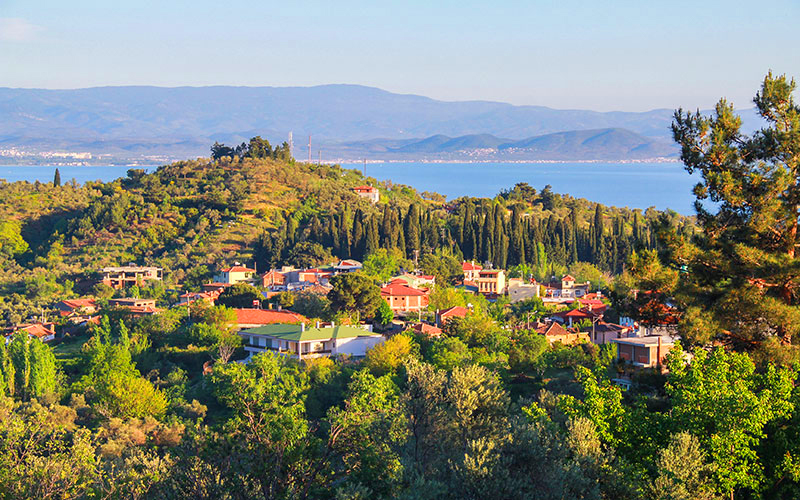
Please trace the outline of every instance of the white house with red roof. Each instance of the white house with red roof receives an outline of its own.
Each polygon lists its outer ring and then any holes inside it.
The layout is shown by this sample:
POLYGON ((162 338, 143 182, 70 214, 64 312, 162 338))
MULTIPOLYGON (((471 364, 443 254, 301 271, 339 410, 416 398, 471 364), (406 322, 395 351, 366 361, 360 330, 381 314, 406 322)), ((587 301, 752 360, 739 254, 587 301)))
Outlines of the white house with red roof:
POLYGON ((477 264, 473 261, 468 262, 464 261, 462 264, 462 268, 464 275, 464 280, 467 281, 474 282, 479 276, 480 271, 483 269, 481 265, 477 264))
POLYGON ((7 344, 12 341, 14 336, 19 332, 23 332, 27 333, 29 337, 36 338, 43 342, 47 342, 54 339, 56 333, 54 327, 54 323, 50 322, 43 323, 41 322, 35 322, 37 323, 32 323, 17 325, 4 333, 6 345, 7 344))
POLYGON ((589 293, 591 286, 590 282, 580 283, 576 283, 575 278, 570 275, 565 275, 560 280, 552 279, 550 283, 545 285, 546 291, 546 297, 562 299, 572 299, 582 297, 589 293))
POLYGON ((353 190, 359 197, 367 199, 372 203, 378 203, 380 199, 380 194, 378 189, 371 186, 364 185, 353 188, 353 190))
POLYGON ((222 270, 213 278, 213 283, 230 284, 235 284, 244 282, 247 283, 252 283, 256 278, 256 270, 240 265, 236 265, 222 270))
POLYGON ((354 259, 346 259, 340 261, 332 266, 336 273, 343 273, 354 272, 362 269, 364 264, 354 259))
POLYGON ((402 280, 394 280, 381 289, 381 296, 388 304, 393 312, 416 312, 428 306, 428 297, 426 292, 409 286, 402 280))

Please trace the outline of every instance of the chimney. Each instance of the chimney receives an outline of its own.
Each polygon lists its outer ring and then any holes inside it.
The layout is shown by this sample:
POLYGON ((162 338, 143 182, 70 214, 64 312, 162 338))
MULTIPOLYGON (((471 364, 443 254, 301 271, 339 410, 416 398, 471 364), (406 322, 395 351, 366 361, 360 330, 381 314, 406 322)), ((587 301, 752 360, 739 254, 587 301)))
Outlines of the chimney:
POLYGON ((301 329, 301 332, 305 332, 305 323, 301 323, 300 325, 301 329))
POLYGON ((335 327, 335 322, 333 321, 331 321, 331 323, 330 327, 333 328, 335 327))
POLYGON ((316 321, 316 328, 319 329, 320 327, 320 322, 318 321, 316 321))
POLYGON ((656 366, 661 369, 661 364, 662 344, 662 338, 659 334, 658 338, 656 366))

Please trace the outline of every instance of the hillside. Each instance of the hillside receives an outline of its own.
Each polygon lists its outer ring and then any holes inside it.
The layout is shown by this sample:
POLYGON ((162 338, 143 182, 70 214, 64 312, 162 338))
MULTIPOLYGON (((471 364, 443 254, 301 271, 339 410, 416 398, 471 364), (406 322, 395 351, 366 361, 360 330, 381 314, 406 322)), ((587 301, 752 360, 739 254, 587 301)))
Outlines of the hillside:
MULTIPOLYGON (((500 263, 515 252, 508 244, 514 223, 509 213, 524 210, 526 251, 531 260, 537 241, 551 256, 549 265, 565 266, 569 252, 615 271, 632 247, 631 237, 647 239, 645 230, 658 213, 601 207, 610 227, 608 248, 618 248, 618 254, 595 254, 584 237, 563 235, 570 216, 584 221, 568 226, 587 236, 598 204, 520 185, 492 199, 456 199, 448 205, 423 199, 413 188, 363 177, 358 170, 346 170, 336 165, 311 165, 266 158, 221 157, 217 162, 205 159, 178 162, 160 167, 152 174, 130 169, 127 177, 108 183, 91 182, 84 185, 16 182, 0 183, 0 315, 7 322, 15 322, 63 298, 90 293, 100 267, 133 263, 162 266, 166 271, 165 286, 173 290, 196 289, 219 269, 237 262, 258 263, 259 269, 287 264, 316 265, 332 261, 336 257, 361 259, 376 248, 398 248, 410 258, 416 248, 424 256, 441 248, 478 259, 491 259, 492 247, 505 249, 494 257, 500 263), (380 187, 381 203, 373 206, 353 193, 352 188, 366 183, 380 187), (468 238, 464 218, 474 219, 475 233, 468 238), (480 228, 489 223, 503 225, 501 232, 480 228), (478 243, 489 234, 498 241, 478 243)), ((433 193, 425 193, 430 200, 441 199, 433 193)))
MULTIPOLYGON (((308 136, 312 134, 312 151, 323 148, 323 154, 336 143, 369 140, 380 137, 398 140, 428 137, 439 134, 455 137, 477 134, 489 134, 514 140, 563 131, 623 128, 650 138, 668 139, 672 110, 662 109, 645 112, 599 112, 583 110, 560 110, 539 106, 516 106, 504 103, 479 101, 447 102, 421 96, 395 94, 374 88, 352 85, 326 85, 314 87, 189 87, 171 88, 149 87, 107 87, 67 90, 20 89, 0 88, 0 150, 15 147, 30 151, 68 150, 110 154, 118 158, 138 158, 161 155, 176 159, 207 155, 207 145, 216 141, 236 144, 258 134, 276 143, 284 142, 292 131, 298 158, 305 158, 308 136)), ((745 122, 749 124, 751 113, 745 112, 745 122)), ((371 150, 359 150, 361 155, 371 150)))
POLYGON ((394 160, 407 159, 443 160, 465 158, 500 161, 517 160, 627 160, 677 156, 678 149, 675 145, 664 140, 649 138, 626 129, 610 128, 604 129, 567 131, 531 137, 520 140, 504 139, 488 134, 472 134, 453 138, 440 134, 417 140, 379 140, 352 142, 330 147, 325 152, 330 155, 340 155, 346 158, 357 158, 360 152, 372 159, 394 160))

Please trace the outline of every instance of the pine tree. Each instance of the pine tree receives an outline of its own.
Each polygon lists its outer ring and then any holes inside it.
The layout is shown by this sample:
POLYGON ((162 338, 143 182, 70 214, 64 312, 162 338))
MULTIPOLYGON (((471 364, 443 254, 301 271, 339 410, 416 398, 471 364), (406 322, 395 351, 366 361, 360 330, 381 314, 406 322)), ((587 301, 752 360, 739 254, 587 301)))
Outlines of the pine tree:
POLYGON ((677 110, 672 128, 674 138, 681 146, 681 158, 688 173, 700 173, 703 181, 695 188, 697 219, 703 231, 692 242, 681 236, 673 225, 663 243, 663 256, 670 265, 686 271, 678 296, 689 305, 684 320, 686 332, 700 336, 704 331, 718 334, 737 347, 750 350, 755 346, 773 350, 773 357, 778 344, 797 357, 795 345, 800 334, 800 275, 797 258, 798 224, 800 217, 800 108, 793 99, 796 83, 783 76, 775 77, 769 73, 754 100, 757 109, 767 126, 748 137, 741 132, 741 119, 734 114, 734 107, 723 99, 718 102, 713 117, 677 110), (707 199, 714 203, 707 207, 702 204, 707 199))

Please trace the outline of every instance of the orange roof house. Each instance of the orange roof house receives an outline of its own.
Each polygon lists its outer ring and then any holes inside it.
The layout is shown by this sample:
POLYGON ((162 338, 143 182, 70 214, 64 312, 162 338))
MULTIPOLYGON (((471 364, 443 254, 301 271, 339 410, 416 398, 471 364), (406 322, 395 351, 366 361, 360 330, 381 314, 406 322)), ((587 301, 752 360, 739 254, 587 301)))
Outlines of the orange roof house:
POLYGON ((381 296, 388 304, 393 312, 402 312, 419 311, 428 305, 428 299, 427 294, 423 291, 406 285, 404 281, 400 280, 396 280, 381 289, 381 296))
POLYGON ((371 186, 364 185, 353 188, 353 190, 359 197, 367 199, 372 203, 377 203, 380 198, 380 194, 377 188, 371 186))
POLYGON ((437 312, 436 317, 436 322, 439 327, 443 326, 449 319, 456 318, 461 318, 466 317, 470 311, 467 307, 455 306, 437 312))
POLYGON ((551 345, 557 342, 559 342, 565 345, 572 345, 584 342, 589 342, 589 334, 584 332, 572 332, 566 329, 557 322, 547 322, 543 323, 540 323, 535 326, 535 331, 540 334, 544 335, 551 345))

